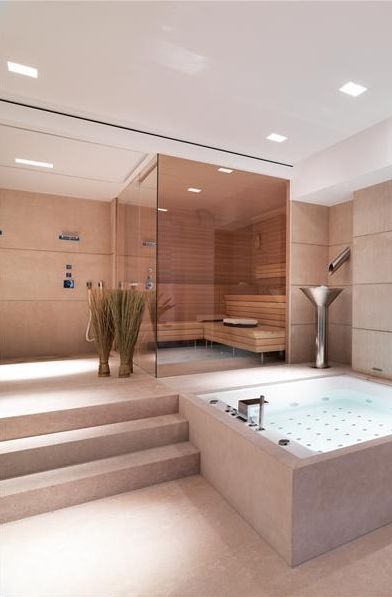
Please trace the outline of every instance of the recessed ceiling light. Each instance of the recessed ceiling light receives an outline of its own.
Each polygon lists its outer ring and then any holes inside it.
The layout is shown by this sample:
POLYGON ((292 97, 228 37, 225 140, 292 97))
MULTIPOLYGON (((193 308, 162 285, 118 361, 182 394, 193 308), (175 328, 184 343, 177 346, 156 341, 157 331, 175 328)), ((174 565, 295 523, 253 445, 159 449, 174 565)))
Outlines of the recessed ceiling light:
POLYGON ((20 158, 15 158, 15 163, 20 164, 39 167, 46 168, 53 168, 55 164, 51 163, 38 161, 20 158))
POLYGON ((287 137, 276 133, 272 133, 266 137, 269 140, 280 143, 288 139, 287 138, 287 137))
POLYGON ((233 170, 231 169, 226 168, 222 167, 219 167, 218 170, 220 172, 229 174, 233 172, 233 170))
POLYGON ((187 191, 195 193, 200 193, 202 189, 190 187, 190 188, 187 189, 187 191))
POLYGON ((158 211, 163 212, 168 212, 168 209, 164 208, 158 208, 158 211))
POLYGON ((359 84, 350 81, 346 83, 346 84, 339 88, 339 92, 340 91, 351 96, 356 97, 367 91, 367 88, 359 84))
POLYGON ((8 69, 8 71, 34 78, 38 78, 38 72, 37 68, 20 64, 8 61, 7 63, 8 69))

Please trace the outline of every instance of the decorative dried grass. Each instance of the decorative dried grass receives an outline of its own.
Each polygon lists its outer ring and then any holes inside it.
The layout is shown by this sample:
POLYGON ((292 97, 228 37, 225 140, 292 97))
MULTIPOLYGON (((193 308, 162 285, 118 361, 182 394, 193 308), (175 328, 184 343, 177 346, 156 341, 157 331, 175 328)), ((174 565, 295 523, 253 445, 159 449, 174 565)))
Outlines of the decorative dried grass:
POLYGON ((156 290, 151 290, 146 293, 146 298, 151 321, 154 333, 154 342, 156 347, 158 343, 157 340, 158 331, 157 326, 163 314, 169 311, 175 307, 175 304, 171 302, 171 298, 165 299, 163 293, 159 292, 157 294, 156 290))
POLYGON ((108 361, 114 338, 114 329, 112 313, 110 305, 110 295, 111 291, 99 288, 90 290, 89 303, 91 314, 91 321, 94 338, 94 340, 100 360, 99 365, 98 376, 110 376, 110 370, 108 361))
POLYGON ((164 313, 175 307, 175 303, 172 303, 170 297, 165 300, 163 293, 156 293, 156 290, 151 290, 146 295, 148 307, 152 324, 154 328, 155 336, 157 335, 157 325, 164 313))
POLYGON ((133 359, 135 348, 139 333, 146 302, 146 298, 144 293, 135 289, 119 289, 111 291, 110 298, 110 305, 114 326, 116 347, 120 355, 120 362, 119 377, 128 377, 133 371, 133 359))

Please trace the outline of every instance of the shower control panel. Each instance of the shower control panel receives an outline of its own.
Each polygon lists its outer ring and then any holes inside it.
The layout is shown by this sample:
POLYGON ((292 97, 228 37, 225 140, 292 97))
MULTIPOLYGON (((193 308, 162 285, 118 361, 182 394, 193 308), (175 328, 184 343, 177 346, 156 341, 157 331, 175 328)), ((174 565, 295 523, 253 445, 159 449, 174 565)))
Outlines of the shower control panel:
POLYGON ((73 278, 72 277, 72 264, 66 264, 65 267, 66 271, 65 274, 65 278, 67 278, 63 280, 63 288, 66 289, 70 289, 75 287, 75 282, 73 278))

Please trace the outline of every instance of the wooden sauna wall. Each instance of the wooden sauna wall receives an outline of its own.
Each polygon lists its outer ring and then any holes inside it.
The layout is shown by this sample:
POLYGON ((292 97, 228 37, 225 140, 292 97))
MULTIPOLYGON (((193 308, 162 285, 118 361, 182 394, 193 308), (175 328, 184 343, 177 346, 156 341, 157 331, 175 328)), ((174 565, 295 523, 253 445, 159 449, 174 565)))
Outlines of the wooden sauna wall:
POLYGON ((215 238, 215 311, 225 313, 224 294, 265 294, 284 295, 286 286, 286 216, 284 212, 272 217, 263 219, 256 223, 233 231, 217 230, 215 238))
POLYGON ((235 230, 215 230, 215 237, 215 307, 214 311, 217 313, 225 313, 225 305, 224 298, 225 294, 257 294, 257 287, 253 284, 252 269, 252 241, 250 229, 248 227, 235 230))
POLYGON ((164 212, 159 212, 158 237, 158 285, 160 300, 170 298, 175 307, 166 312, 160 321, 195 321, 198 315, 213 313, 214 309, 214 236, 215 225, 212 215, 203 210, 197 211, 175 209, 164 212))
POLYGON ((175 307, 166 312, 160 321, 194 321, 200 314, 225 313, 224 294, 285 294, 285 277, 258 278, 256 273, 261 266, 273 264, 285 265, 286 243, 285 239, 286 221, 284 213, 262 220, 254 224, 234 230, 217 229, 213 216, 206 211, 176 210, 159 213, 158 238, 158 285, 161 301, 170 298, 175 307))
POLYGON ((258 294, 270 294, 283 295, 286 291, 286 214, 283 213, 271 218, 260 221, 252 226, 252 237, 253 241, 252 250, 252 270, 256 285, 258 294), (274 275, 266 275, 266 270, 274 271, 274 275), (258 234, 260 241, 260 246, 257 245, 258 234), (275 268, 267 268, 272 264, 275 268), (264 269, 265 275, 262 275, 264 269))

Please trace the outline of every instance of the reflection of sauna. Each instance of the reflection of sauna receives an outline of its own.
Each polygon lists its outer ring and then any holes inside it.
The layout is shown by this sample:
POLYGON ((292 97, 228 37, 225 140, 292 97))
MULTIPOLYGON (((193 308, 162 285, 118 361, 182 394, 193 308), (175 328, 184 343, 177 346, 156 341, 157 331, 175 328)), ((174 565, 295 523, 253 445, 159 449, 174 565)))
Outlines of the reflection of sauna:
POLYGON ((155 161, 148 165, 119 197, 117 213, 118 235, 116 246, 116 281, 152 291, 150 309, 146 312, 138 342, 137 363, 147 371, 164 375, 246 366, 260 365, 258 354, 269 354, 269 359, 284 358, 280 353, 285 350, 286 322, 286 213, 287 181, 267 176, 233 170, 231 174, 222 174, 217 166, 160 155, 157 168, 155 161), (249 317, 257 320, 255 328, 233 328, 222 325, 224 316, 249 317), (189 192, 189 188, 201 189, 199 193, 189 192))
POLYGON ((257 353, 274 352, 284 351, 286 334, 285 323, 286 297, 282 295, 225 295, 225 301, 226 305, 225 314, 235 318, 252 318, 258 321, 257 327, 247 328, 225 326, 222 321, 190 321, 158 323, 158 342, 179 342, 189 340, 195 341, 201 339, 257 353))
MULTIPOLYGON (((203 208, 199 198, 187 204, 184 198, 177 200, 173 179, 169 179, 168 185, 162 184, 161 203, 168 211, 159 215, 158 238, 158 266, 160 291, 174 303, 174 307, 158 323, 158 341, 160 345, 168 347, 169 343, 196 342, 202 339, 254 353, 281 352, 285 350, 286 325, 286 194, 284 181, 277 181, 278 192, 272 193, 274 201, 255 201, 255 189, 248 193, 254 198, 250 210, 246 197, 237 196, 231 201, 228 197, 224 205, 210 201, 208 210, 203 208), (223 316, 250 317, 258 320, 258 327, 253 329, 227 327, 222 323, 223 316)), ((245 176, 253 176, 253 183, 264 184, 263 177, 241 173, 245 176)))

